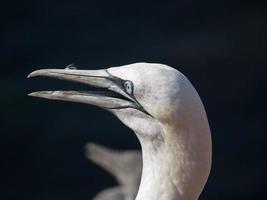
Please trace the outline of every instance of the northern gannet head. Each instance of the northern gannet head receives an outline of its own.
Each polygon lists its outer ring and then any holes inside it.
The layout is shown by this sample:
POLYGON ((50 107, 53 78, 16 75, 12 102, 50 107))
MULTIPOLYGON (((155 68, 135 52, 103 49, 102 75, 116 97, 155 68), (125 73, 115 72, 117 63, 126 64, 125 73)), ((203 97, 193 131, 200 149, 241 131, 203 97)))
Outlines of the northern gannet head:
POLYGON ((29 94, 30 96, 34 96, 44 98, 55 100, 69 101, 89 104, 101 107, 115 114, 129 127, 138 133, 143 133, 145 127, 149 126, 150 134, 152 134, 154 125, 157 131, 157 122, 168 123, 177 123, 185 117, 183 110, 189 111, 195 98, 196 93, 187 79, 178 71, 168 66, 160 64, 140 63, 136 63, 119 67, 113 67, 101 70, 79 70, 71 68, 61 69, 43 69, 32 72, 28 77, 45 76, 87 84, 95 87, 105 89, 100 91, 42 91, 29 94))
POLYGON ((91 104, 105 109, 111 112, 119 118, 123 123, 134 131, 141 142, 143 153, 143 173, 140 187, 137 199, 170 199, 178 197, 182 199, 196 199, 201 192, 207 179, 210 170, 211 160, 211 150, 210 131, 205 111, 201 101, 195 89, 186 77, 178 71, 168 66, 160 64, 142 63, 133 64, 99 70, 79 70, 71 68, 61 69, 43 69, 32 72, 28 77, 40 76, 44 76, 83 83, 102 89, 101 91, 87 91, 83 92, 73 91, 44 91, 32 93, 28 95, 50 99, 68 101, 91 104), (149 194, 149 190, 155 187, 161 187, 153 194, 149 194), (165 183, 160 184, 166 176, 169 178, 165 183), (164 196, 165 189, 170 191, 164 196), (163 195, 163 197, 159 198, 158 195, 163 195), (155 173, 160 175, 155 177, 155 173))

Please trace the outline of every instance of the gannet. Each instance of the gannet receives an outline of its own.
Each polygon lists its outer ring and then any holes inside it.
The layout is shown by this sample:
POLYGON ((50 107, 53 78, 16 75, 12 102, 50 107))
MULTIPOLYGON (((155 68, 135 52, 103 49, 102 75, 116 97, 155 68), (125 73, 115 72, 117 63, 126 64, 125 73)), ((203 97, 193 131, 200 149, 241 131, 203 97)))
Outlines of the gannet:
POLYGON ((108 188, 98 193, 92 200, 134 200, 136 196, 139 186, 141 178, 142 168, 142 156, 140 150, 117 150, 111 149, 95 143, 88 143, 85 145, 86 153, 86 157, 90 160, 102 167, 112 175, 114 176, 117 181, 119 185, 111 188, 108 188))
POLYGON ((179 71, 166 65, 154 63, 136 63, 127 65, 98 70, 79 70, 74 68, 58 69, 43 69, 32 72, 28 77, 43 76, 78 82, 103 89, 97 92, 87 91, 44 91, 34 92, 28 95, 43 98, 84 103, 98 106, 112 113, 116 116, 127 126, 134 131, 141 144, 143 165, 141 181, 137 195, 135 200, 196 200, 202 191, 210 172, 212 150, 210 129, 205 110, 201 100, 197 92, 188 79, 179 71))

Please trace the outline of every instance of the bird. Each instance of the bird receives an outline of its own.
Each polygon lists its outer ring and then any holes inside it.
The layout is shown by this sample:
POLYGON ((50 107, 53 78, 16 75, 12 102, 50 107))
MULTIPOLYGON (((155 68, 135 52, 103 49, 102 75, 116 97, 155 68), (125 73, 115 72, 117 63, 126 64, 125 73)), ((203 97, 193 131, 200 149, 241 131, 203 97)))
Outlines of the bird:
POLYGON ((141 177, 142 169, 142 156, 140 150, 117 150, 111 149, 95 143, 90 142, 85 145, 86 155, 87 158, 102 167, 112 175, 113 175, 119 184, 120 185, 110 188, 106 189, 98 193, 92 200, 134 200, 137 193, 141 177))
POLYGON ((41 76, 49 77, 86 84, 101 89, 96 91, 39 91, 28 94, 31 96, 49 99, 75 102, 88 104, 100 107, 114 114, 119 120, 133 131, 137 137, 141 145, 142 153, 142 172, 140 185, 135 200, 197 200, 199 197, 206 183, 211 170, 212 156, 212 148, 211 133, 207 116, 204 106, 199 95, 193 85, 185 75, 176 69, 164 64, 140 62, 121 66, 110 67, 103 69, 88 70, 68 69, 42 69, 34 71, 28 75, 28 78, 32 77, 41 76))

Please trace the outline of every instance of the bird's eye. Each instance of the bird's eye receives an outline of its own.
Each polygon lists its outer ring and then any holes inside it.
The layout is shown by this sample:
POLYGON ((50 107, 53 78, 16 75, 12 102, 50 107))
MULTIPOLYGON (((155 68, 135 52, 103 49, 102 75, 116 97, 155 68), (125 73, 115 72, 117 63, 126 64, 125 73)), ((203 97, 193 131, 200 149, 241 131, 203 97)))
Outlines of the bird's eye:
POLYGON ((133 92, 133 83, 130 81, 125 81, 123 84, 126 92, 129 94, 132 94, 133 92))

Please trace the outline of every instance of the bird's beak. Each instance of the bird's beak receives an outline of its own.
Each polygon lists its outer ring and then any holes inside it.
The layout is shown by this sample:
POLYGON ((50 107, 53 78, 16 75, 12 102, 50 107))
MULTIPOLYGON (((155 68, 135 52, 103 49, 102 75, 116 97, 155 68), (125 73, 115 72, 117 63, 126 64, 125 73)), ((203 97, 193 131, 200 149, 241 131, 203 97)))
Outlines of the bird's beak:
POLYGON ((138 102, 124 91, 123 84, 123 80, 110 74, 107 69, 99 70, 83 70, 71 69, 67 68, 65 69, 43 69, 35 71, 29 74, 28 77, 44 76, 86 84, 98 88, 102 88, 102 91, 44 91, 35 92, 28 94, 31 96, 39 97, 48 99, 57 100, 76 102, 89 104, 101 107, 107 109, 115 109, 131 107, 134 108, 138 108, 139 106, 138 102))

